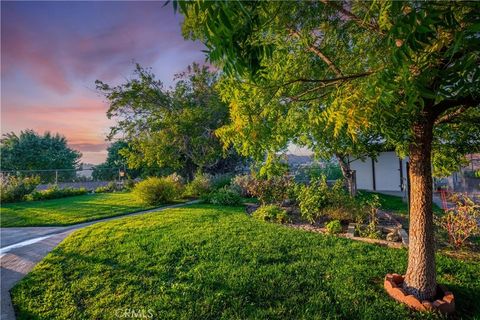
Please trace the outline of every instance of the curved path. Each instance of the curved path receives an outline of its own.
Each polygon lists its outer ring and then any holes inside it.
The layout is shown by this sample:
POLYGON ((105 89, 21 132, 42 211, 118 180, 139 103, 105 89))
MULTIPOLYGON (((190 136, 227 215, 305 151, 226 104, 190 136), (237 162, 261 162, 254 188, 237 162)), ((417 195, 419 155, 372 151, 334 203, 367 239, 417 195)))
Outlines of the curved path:
POLYGON ((189 202, 167 206, 129 214, 62 227, 32 227, 0 228, 0 273, 1 289, 0 293, 1 299, 1 311, 0 320, 15 320, 14 310, 12 305, 9 290, 20 280, 55 247, 72 232, 84 227, 100 222, 118 219, 126 217, 164 210, 188 205, 200 202, 197 200, 189 202))

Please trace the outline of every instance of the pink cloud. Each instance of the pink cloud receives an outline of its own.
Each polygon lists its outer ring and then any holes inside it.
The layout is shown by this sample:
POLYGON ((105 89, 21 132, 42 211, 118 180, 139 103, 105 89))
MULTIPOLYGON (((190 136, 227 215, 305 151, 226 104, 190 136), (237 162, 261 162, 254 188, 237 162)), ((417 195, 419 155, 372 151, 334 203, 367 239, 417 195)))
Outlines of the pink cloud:
POLYGON ((55 53, 55 45, 49 41, 41 38, 34 30, 27 30, 23 24, 7 24, 2 26, 2 78, 7 74, 11 72, 15 72, 19 69, 28 74, 38 82, 47 87, 63 94, 68 93, 71 89, 66 74, 59 63, 55 53))

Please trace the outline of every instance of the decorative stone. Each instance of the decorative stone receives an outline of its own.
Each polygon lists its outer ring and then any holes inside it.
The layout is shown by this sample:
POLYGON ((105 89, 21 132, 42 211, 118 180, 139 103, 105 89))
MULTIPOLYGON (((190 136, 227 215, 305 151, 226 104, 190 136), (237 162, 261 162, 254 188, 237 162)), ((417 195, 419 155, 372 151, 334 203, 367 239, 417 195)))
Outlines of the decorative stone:
POLYGON ((391 232, 386 235, 386 239, 387 241, 391 241, 396 242, 400 240, 401 238, 398 232, 398 230, 393 230, 395 231, 391 232))
POLYGON ((426 300, 422 301, 412 295, 407 294, 402 288, 402 285, 405 277, 398 274, 387 274, 384 280, 384 288, 391 297, 399 302, 406 304, 409 307, 418 311, 438 311, 445 314, 452 314, 455 310, 454 295, 443 286, 438 286, 439 291, 443 297, 432 302, 426 300))

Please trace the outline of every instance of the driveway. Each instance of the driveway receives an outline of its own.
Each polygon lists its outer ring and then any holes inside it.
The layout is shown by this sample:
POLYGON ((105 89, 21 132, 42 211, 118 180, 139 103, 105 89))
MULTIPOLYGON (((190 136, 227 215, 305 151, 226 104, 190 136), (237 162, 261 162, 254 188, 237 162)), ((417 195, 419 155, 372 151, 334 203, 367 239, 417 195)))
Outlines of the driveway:
POLYGON ((1 320, 14 320, 15 316, 10 297, 10 289, 29 272, 33 269, 34 266, 64 239, 71 233, 79 229, 96 223, 101 222, 124 218, 124 217, 137 215, 194 204, 200 202, 197 200, 190 202, 163 207, 110 218, 103 219, 69 226, 63 227, 32 227, 10 228, 0 228, 0 254, 1 306, 1 320))

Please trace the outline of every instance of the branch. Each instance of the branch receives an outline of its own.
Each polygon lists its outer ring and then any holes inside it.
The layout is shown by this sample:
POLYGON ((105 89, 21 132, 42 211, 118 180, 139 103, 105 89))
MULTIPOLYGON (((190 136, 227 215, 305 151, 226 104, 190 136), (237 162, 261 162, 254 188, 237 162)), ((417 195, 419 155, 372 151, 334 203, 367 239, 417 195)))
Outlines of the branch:
POLYGON ((368 76, 374 73, 374 71, 369 71, 361 73, 344 76, 340 76, 336 78, 326 79, 313 79, 301 78, 290 80, 283 84, 282 86, 285 86, 298 82, 321 83, 326 84, 330 84, 332 83, 345 81, 368 76))
MULTIPOLYGON (((341 72, 329 58, 321 52, 321 50, 316 47, 312 45, 308 45, 308 50, 314 53, 324 61, 331 70, 335 73, 337 77, 341 77, 342 76, 341 72)), ((291 30, 290 33, 298 38, 300 38, 300 34, 295 30, 291 30)))
POLYGON ((433 106, 431 110, 431 114, 436 124, 444 122, 449 121, 462 113, 469 108, 479 106, 480 101, 472 96, 465 97, 461 97, 454 99, 448 99, 444 100, 433 106), (440 117, 444 112, 448 110, 457 107, 461 107, 457 109, 440 117))
POLYGON ((375 32, 381 35, 386 35, 380 30, 379 26, 375 23, 369 23, 364 21, 350 11, 344 8, 342 5, 332 1, 328 0, 320 0, 322 3, 335 9, 338 11, 350 20, 354 22, 361 27, 375 32))

